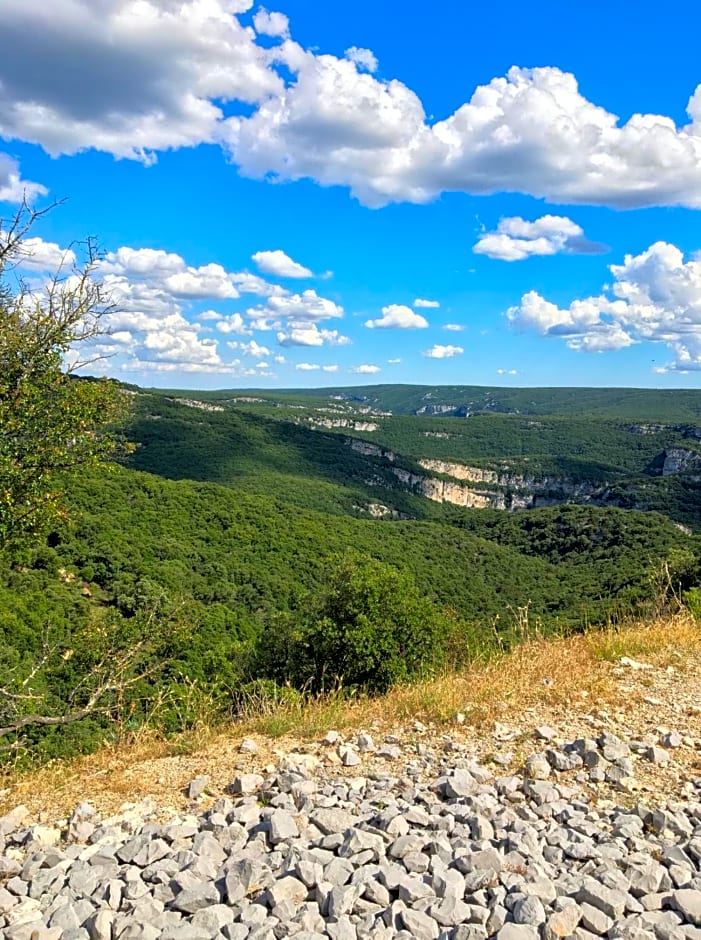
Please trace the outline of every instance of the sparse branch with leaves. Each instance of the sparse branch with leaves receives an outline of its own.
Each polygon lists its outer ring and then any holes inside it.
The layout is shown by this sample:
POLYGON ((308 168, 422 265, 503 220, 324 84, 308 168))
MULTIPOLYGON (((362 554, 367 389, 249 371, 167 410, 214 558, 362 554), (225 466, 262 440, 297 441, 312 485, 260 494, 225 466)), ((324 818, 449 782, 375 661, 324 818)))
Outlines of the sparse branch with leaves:
POLYGON ((149 681, 162 666, 157 653, 168 618, 156 617, 155 611, 148 611, 127 622, 116 616, 104 617, 73 636, 75 646, 66 646, 66 637, 58 639, 48 626, 43 633, 40 650, 30 658, 3 669, 0 679, 0 759, 4 752, 19 752, 26 746, 25 737, 41 729, 56 728, 77 723, 87 718, 123 719, 141 695, 150 692, 149 681))
POLYGON ((113 310, 97 275, 98 254, 93 240, 84 243, 80 261, 72 249, 66 252, 62 264, 43 285, 30 287, 22 275, 22 266, 31 255, 29 232, 47 210, 34 210, 25 203, 7 225, 0 224, 0 549, 44 530, 62 513, 57 475, 110 456, 122 443, 112 429, 127 411, 128 400, 114 381, 77 378, 75 372, 101 357, 93 342, 107 333, 106 315, 113 310))

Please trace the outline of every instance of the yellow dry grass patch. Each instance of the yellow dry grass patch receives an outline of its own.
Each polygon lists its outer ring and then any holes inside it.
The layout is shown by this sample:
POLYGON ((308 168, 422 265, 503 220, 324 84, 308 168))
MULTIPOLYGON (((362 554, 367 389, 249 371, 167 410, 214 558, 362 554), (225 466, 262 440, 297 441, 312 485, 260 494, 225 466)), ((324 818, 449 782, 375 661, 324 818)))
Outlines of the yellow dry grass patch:
POLYGON ((374 734, 400 730, 419 720, 441 732, 447 726, 455 727, 456 714, 464 715, 464 729, 491 729, 495 721, 508 721, 522 716, 525 710, 540 707, 568 719, 594 707, 632 709, 645 691, 645 673, 630 672, 638 684, 635 696, 615 678, 616 665, 623 656, 660 666, 673 666, 677 672, 700 662, 701 634, 698 623, 685 611, 676 616, 589 632, 583 635, 547 639, 537 636, 525 640, 518 647, 487 662, 477 662, 459 671, 398 687, 383 696, 347 699, 341 693, 283 706, 224 727, 211 728, 205 724, 187 734, 167 740, 147 731, 129 740, 72 761, 57 761, 27 775, 0 777, 0 814, 23 802, 35 813, 44 812, 48 820, 60 817, 82 800, 91 800, 102 812, 115 810, 122 803, 150 796, 160 805, 183 806, 183 788, 191 778, 206 773, 212 778, 212 787, 221 791, 238 769, 261 768, 275 760, 277 755, 316 739, 332 728, 341 731, 372 729, 374 734), (254 737, 260 750, 254 755, 242 755, 238 747, 245 736, 254 737))

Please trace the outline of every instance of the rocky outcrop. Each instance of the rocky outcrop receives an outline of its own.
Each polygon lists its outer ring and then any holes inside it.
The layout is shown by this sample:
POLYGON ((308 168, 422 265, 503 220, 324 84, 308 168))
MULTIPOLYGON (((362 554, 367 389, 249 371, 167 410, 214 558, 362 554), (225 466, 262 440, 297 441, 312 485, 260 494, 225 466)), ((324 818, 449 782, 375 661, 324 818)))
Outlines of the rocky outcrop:
POLYGON ((469 508, 506 508, 506 505, 496 505, 504 502, 504 494, 475 491, 464 485, 428 476, 418 475, 400 467, 393 467, 392 471, 402 484, 423 496, 437 502, 447 502, 452 504, 469 508))
POLYGON ((454 477, 460 480, 465 480, 470 482, 489 483, 498 483, 502 482, 496 472, 487 469, 433 459, 423 459, 419 461, 420 466, 427 470, 454 477))
POLYGON ((661 476, 669 476, 681 474, 697 474, 701 473, 701 455, 694 451, 683 448, 668 448, 662 453, 661 476))
POLYGON ((622 426, 622 430, 631 433, 642 435, 648 435, 662 433, 670 430, 670 426, 659 423, 630 423, 622 426))
MULTIPOLYGON (((647 508, 639 505, 631 506, 628 501, 623 502, 604 485, 588 481, 578 482, 547 476, 536 478, 514 473, 507 467, 497 470, 426 458, 417 462, 421 468, 443 476, 439 477, 423 474, 395 465, 389 468, 402 485, 417 494, 434 501, 469 508, 488 508, 511 511, 539 508, 570 502, 604 506, 624 505, 628 508, 647 508)), ((398 457, 395 453, 371 442, 357 439, 348 439, 349 446, 358 453, 386 460, 394 465, 398 457)), ((370 485, 386 485, 379 476, 366 481, 370 485)))
POLYGON ((349 439, 347 442, 351 449, 365 456, 379 457, 386 459, 391 462, 395 462, 396 455, 391 451, 385 449, 374 443, 358 439, 349 439))
POLYGON ((166 400, 188 407, 208 412, 222 412, 225 410, 223 406, 203 401, 183 398, 170 398, 166 400))
POLYGON ((415 415, 426 415, 431 416, 452 414, 457 410, 457 405, 447 404, 428 404, 420 407, 415 411, 415 415))
POLYGON ((380 503, 369 503, 363 506, 357 505, 353 507, 360 513, 369 515, 372 519, 409 519, 413 517, 380 503))
POLYGON ((309 418, 310 425, 314 428, 344 428, 360 432, 373 432, 378 430, 378 425, 372 422, 356 420, 348 418, 309 418))

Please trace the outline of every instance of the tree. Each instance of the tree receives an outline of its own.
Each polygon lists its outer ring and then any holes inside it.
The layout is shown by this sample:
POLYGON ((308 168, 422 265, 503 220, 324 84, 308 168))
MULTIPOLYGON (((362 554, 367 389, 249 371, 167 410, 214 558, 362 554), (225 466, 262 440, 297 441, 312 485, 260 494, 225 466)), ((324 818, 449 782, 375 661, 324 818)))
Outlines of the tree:
POLYGON ((309 608, 280 619, 261 638, 256 666, 262 675, 315 692, 340 685, 369 692, 385 691, 398 682, 414 678, 435 668, 443 659, 451 629, 448 619, 428 598, 422 597, 410 575, 378 560, 349 553, 336 560, 332 567, 328 584, 319 597, 312 601, 309 608))
POLYGON ((84 244, 81 261, 73 250, 67 251, 57 269, 42 289, 31 288, 21 275, 22 266, 31 259, 33 242, 26 237, 46 210, 34 210, 24 203, 6 228, 0 220, 0 549, 42 532, 62 514, 59 475, 114 454, 122 443, 112 428, 128 409, 128 398, 115 382, 105 379, 80 379, 75 372, 101 357, 93 342, 106 333, 105 316, 112 308, 97 275, 97 254, 92 240, 84 244))

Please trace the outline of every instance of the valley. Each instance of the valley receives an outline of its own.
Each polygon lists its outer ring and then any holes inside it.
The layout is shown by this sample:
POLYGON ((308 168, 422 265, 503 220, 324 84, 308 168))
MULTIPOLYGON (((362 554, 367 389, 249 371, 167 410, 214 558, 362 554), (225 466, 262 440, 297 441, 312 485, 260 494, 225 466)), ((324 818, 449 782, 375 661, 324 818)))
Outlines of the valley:
POLYGON ((676 405, 666 396, 627 390, 578 390, 593 411, 574 411, 569 390, 522 390, 528 402, 507 392, 462 390, 318 390, 313 393, 159 391, 127 386, 132 411, 122 433, 134 445, 118 461, 56 480, 64 492, 65 518, 37 544, 5 553, 0 560, 0 627, 4 668, 19 690, 31 675, 39 706, 51 717, 71 716, 99 693, 102 706, 78 721, 30 724, 8 737, 20 759, 40 760, 88 749, 112 735, 149 724, 170 734, 208 717, 232 718, 253 699, 263 707, 341 686, 353 694, 372 694, 401 682, 494 655, 519 643, 526 630, 558 635, 661 611, 678 603, 697 604, 701 550, 700 426, 693 419, 701 394, 681 394, 676 405), (470 417, 429 414, 428 399, 438 412, 449 404, 470 404, 470 417), (120 663, 120 683, 109 682, 110 663, 120 663))

